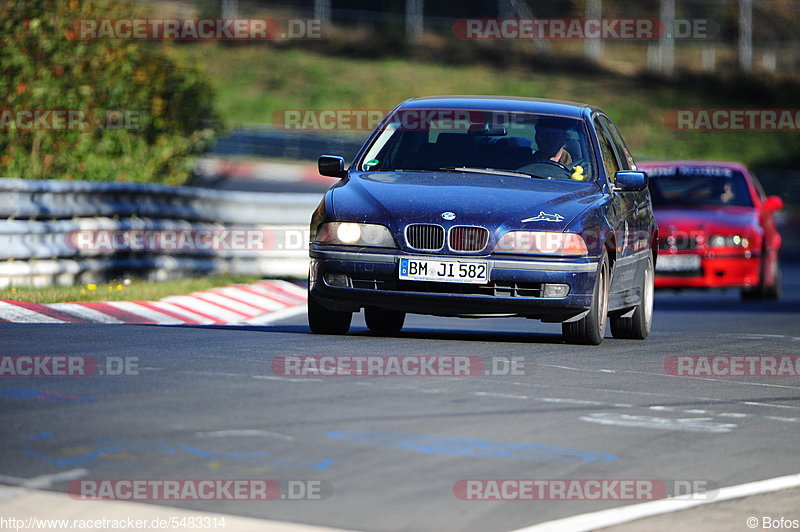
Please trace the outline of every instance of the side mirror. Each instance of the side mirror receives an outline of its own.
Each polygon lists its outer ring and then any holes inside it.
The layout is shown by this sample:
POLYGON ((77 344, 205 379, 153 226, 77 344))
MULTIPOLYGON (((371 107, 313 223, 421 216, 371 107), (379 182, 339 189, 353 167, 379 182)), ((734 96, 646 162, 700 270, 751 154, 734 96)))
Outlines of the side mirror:
POLYGON ((770 211, 775 211, 782 210, 784 206, 783 200, 777 196, 767 196, 762 205, 763 209, 770 211))
POLYGON ((641 171, 619 171, 615 173, 614 190, 623 192, 630 191, 641 191, 647 189, 648 185, 648 177, 646 173, 641 171))
POLYGON ((318 160, 318 170, 321 175, 331 177, 341 178, 345 177, 346 173, 344 169, 344 160, 341 156, 321 155, 318 160))

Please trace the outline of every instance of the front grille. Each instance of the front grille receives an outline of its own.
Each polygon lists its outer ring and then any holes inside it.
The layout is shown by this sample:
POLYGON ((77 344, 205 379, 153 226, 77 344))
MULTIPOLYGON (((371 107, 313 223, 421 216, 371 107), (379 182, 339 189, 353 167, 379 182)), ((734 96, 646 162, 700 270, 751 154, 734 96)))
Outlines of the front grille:
POLYGON ((464 252, 475 252, 482 251, 486 247, 489 237, 489 231, 482 227, 457 226, 451 229, 449 235, 449 246, 453 251, 464 252))
POLYGON ((418 250, 433 251, 437 251, 443 248, 444 244, 444 236, 445 232, 443 227, 436 225, 420 224, 406 226, 406 241, 410 247, 418 250))

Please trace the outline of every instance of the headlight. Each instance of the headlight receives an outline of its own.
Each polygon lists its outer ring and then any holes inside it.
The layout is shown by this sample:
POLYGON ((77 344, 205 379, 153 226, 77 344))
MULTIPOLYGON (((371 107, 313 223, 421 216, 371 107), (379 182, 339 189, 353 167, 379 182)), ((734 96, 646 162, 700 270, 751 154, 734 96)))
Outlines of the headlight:
POLYGON ((584 256, 588 254, 586 243, 580 235, 572 233, 538 232, 521 231, 513 231, 505 234, 494 248, 495 253, 514 253, 555 255, 584 256))
POLYGON ((711 235, 708 239, 708 245, 713 248, 730 247, 736 247, 749 248, 750 242, 748 238, 737 235, 711 235))
POLYGON ((383 247, 396 247, 395 242, 388 228, 384 226, 375 224, 367 224, 347 222, 331 222, 320 225, 313 242, 321 243, 360 246, 383 247))

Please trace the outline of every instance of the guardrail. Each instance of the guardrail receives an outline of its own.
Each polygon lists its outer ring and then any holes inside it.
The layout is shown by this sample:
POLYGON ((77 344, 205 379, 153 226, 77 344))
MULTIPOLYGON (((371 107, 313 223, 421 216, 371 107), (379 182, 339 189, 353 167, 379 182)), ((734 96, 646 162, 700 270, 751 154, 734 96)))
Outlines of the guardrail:
POLYGON ((250 126, 235 129, 229 134, 217 140, 209 151, 210 155, 220 157, 254 157, 312 161, 316 162, 319 155, 325 153, 341 155, 347 160, 352 160, 362 145, 369 132, 350 134, 335 134, 328 132, 285 131, 261 126, 250 126))
POLYGON ((322 198, 319 194, 283 194, 219 191, 187 187, 125 183, 0 179, 0 287, 30 285, 41 286, 98 281, 128 275, 158 279, 207 274, 256 275, 296 278, 306 278, 308 225, 312 212, 322 198))

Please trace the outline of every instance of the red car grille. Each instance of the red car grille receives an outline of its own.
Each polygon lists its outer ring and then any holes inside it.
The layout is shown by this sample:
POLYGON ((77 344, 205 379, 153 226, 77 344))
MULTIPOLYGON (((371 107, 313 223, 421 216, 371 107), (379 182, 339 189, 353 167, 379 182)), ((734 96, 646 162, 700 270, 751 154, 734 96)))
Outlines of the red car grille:
POLYGON ((659 249, 664 250, 668 250, 674 248, 678 250, 691 250, 698 249, 698 245, 697 238, 692 236, 668 235, 659 237, 659 249))

